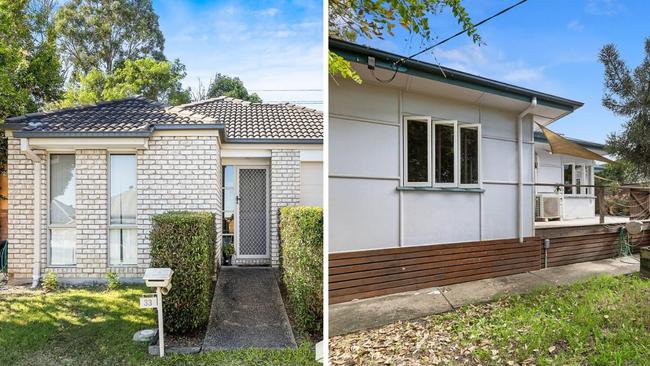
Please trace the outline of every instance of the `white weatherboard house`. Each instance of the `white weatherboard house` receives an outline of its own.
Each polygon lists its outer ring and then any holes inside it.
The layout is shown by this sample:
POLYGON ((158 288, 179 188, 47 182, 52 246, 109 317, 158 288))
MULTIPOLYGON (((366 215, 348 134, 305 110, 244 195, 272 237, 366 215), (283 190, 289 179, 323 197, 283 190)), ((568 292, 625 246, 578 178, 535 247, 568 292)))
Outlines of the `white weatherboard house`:
POLYGON ((546 126, 579 108, 582 103, 423 62, 348 42, 330 39, 330 49, 348 60, 363 79, 362 85, 343 79, 329 85, 329 205, 330 303, 468 280, 538 269, 540 246, 535 241, 535 153, 534 122, 546 126))
POLYGON ((234 264, 260 264, 277 266, 279 261, 278 209, 287 205, 322 205, 322 155, 323 117, 321 112, 293 105, 252 103, 223 97, 170 108, 140 97, 133 97, 98 104, 9 118, 5 125, 8 135, 9 223, 9 272, 15 279, 30 278, 36 283, 46 270, 51 269, 65 281, 79 281, 101 278, 109 271, 116 272, 123 278, 140 278, 150 263, 149 236, 152 215, 168 211, 209 211, 217 214, 217 254, 220 258, 222 243, 235 243, 234 264))
MULTIPOLYGON (((535 182, 547 185, 538 185, 535 190, 536 196, 536 219, 557 218, 563 220, 590 218, 596 217, 596 199, 594 187, 576 187, 582 185, 594 185, 594 177, 596 165, 595 161, 579 157, 562 154, 552 154, 548 141, 541 131, 535 131, 535 182), (558 201, 554 206, 560 210, 549 210, 545 213, 541 201, 545 197, 558 201), (569 185, 575 185, 575 187, 564 186, 558 190, 552 184, 569 185)), ((568 139, 573 142, 600 155, 605 155, 604 145, 598 143, 576 139, 568 139)))

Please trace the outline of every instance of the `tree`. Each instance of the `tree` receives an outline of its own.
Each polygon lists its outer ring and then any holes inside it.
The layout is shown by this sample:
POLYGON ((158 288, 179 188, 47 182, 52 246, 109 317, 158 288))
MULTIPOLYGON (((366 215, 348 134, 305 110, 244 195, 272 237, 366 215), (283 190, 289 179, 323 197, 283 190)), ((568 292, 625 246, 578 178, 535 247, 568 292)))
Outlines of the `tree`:
POLYGON ((213 98, 221 96, 225 96, 239 99, 249 101, 256 103, 261 103, 262 99, 255 93, 249 94, 242 81, 237 77, 232 77, 218 73, 217 73, 214 79, 210 83, 207 94, 207 98, 213 98))
MULTIPOLYGON (((0 0, 0 123, 8 117, 36 111, 46 103, 59 99, 63 82, 59 58, 55 41, 55 35, 52 19, 53 0, 0 0)), ((0 173, 5 172, 7 155, 5 137, 0 135, 0 173)))
POLYGON ((61 49, 66 62, 66 67, 72 70, 72 76, 80 72, 85 74, 94 69, 110 74, 127 59, 138 59, 148 57, 158 60, 163 60, 164 37, 159 28, 158 18, 153 9, 151 0, 71 0, 58 10, 56 14, 56 29, 59 34, 61 49))
POLYGON ((604 185, 619 185, 638 183, 648 180, 639 173, 634 165, 624 160, 619 160, 615 163, 611 163, 605 164, 601 172, 597 173, 596 178, 604 181, 604 185))
POLYGON ((609 134, 606 144, 607 151, 619 158, 631 163, 642 176, 650 177, 650 124, 650 37, 645 42, 645 56, 643 61, 632 73, 620 56, 619 52, 613 44, 606 44, 600 52, 599 57, 605 68, 605 78, 604 82, 605 92, 602 101, 603 105, 617 115, 628 118, 623 125, 623 132, 609 134))
MULTIPOLYGON (((393 36, 395 27, 399 25, 411 33, 419 35, 426 41, 430 41, 432 37, 429 21, 429 17, 439 13, 445 9, 450 9, 457 21, 475 43, 480 43, 480 37, 476 32, 469 16, 459 0, 406 0, 402 1, 390 0, 329 0, 329 20, 328 24, 329 34, 332 37, 351 41, 355 41, 360 36, 370 39, 375 38, 383 39, 386 34, 393 36)), ((329 60, 328 71, 332 77, 339 76, 352 79, 359 83, 361 79, 351 68, 349 62, 329 50, 329 60)))
POLYGON ((128 97, 128 96, 141 95, 152 100, 156 100, 169 105, 176 105, 190 102, 190 94, 188 90, 183 89, 180 81, 186 76, 185 67, 178 59, 173 62, 165 61, 157 61, 149 58, 134 60, 126 60, 122 66, 114 70, 111 75, 97 69, 93 69, 86 74, 78 74, 76 81, 71 82, 61 101, 51 105, 52 108, 60 108, 128 97))

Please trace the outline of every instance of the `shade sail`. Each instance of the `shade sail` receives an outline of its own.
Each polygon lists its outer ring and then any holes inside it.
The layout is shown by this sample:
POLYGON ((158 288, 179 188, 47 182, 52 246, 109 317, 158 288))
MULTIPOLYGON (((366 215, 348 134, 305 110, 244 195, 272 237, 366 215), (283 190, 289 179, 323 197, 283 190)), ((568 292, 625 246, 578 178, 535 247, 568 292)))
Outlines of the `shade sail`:
POLYGON ((552 154, 561 154, 578 157, 590 160, 596 160, 608 163, 613 163, 615 162, 602 156, 576 143, 571 141, 552 131, 538 123, 537 124, 544 134, 550 146, 552 154))

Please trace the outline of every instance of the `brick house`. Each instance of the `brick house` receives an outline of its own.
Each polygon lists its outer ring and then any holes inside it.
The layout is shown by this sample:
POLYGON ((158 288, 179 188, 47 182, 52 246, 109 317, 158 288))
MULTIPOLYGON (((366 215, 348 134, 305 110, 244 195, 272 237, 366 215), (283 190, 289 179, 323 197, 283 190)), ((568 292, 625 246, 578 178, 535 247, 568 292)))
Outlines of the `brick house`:
POLYGON ((31 279, 35 283, 50 268, 65 282, 95 281, 103 279, 108 271, 117 272, 125 281, 139 279, 149 264, 149 236, 152 215, 172 210, 211 211, 217 215, 217 253, 220 258, 222 242, 235 245, 234 263, 278 266, 279 260, 278 209, 287 205, 322 205, 322 169, 323 117, 321 112, 293 105, 253 103, 222 97, 169 108, 141 97, 132 97, 98 104, 9 118, 4 125, 8 140, 9 215, 9 274, 17 281, 31 279))

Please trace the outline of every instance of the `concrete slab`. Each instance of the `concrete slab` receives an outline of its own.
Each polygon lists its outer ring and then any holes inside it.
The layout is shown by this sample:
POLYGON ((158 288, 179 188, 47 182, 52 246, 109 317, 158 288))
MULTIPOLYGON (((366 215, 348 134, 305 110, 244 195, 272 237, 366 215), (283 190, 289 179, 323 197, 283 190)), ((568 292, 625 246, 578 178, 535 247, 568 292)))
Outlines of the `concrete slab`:
POLYGON ((608 259, 599 261, 579 263, 545 269, 531 272, 533 274, 540 277, 549 282, 555 285, 567 285, 602 274, 621 275, 639 271, 639 262, 633 258, 628 257, 619 259, 608 259))
POLYGON ((430 288, 421 290, 354 301, 329 306, 329 336, 340 335, 364 329, 377 327, 401 320, 406 320, 449 311, 453 309, 449 303, 437 289, 430 288))
POLYGON ((546 280, 530 273, 523 273, 509 276, 469 282, 452 285, 445 287, 444 295, 454 308, 473 303, 480 303, 492 301, 497 297, 515 294, 520 294, 530 292, 539 287, 550 284, 546 280))
POLYGON ((212 305, 210 319, 201 351, 224 350, 243 348, 295 348, 296 344, 273 269, 258 267, 222 267, 217 282, 212 305))

